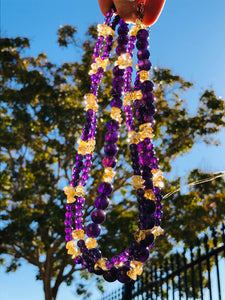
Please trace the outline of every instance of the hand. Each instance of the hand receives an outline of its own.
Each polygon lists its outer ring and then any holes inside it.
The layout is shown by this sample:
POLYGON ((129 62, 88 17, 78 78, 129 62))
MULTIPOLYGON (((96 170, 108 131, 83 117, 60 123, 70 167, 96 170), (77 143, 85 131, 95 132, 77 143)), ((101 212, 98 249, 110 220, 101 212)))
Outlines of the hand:
MULTIPOLYGON (((99 2, 100 8, 104 16, 114 4, 116 8, 118 13, 123 20, 127 22, 135 22, 135 21, 137 17, 137 1, 135 0, 98 0, 99 2)), ((166 0, 145 0, 143 23, 148 26, 149 26, 155 23, 159 16, 163 8, 164 4, 166 0)))

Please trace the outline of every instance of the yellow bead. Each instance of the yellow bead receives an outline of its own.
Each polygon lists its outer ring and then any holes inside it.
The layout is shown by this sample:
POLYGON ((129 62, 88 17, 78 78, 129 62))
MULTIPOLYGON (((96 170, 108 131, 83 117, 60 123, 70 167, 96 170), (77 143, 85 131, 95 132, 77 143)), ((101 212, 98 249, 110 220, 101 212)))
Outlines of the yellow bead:
POLYGON ((70 197, 74 197, 75 195, 75 191, 74 187, 70 186, 65 186, 67 187, 63 187, 65 188, 63 189, 65 194, 70 197))
POLYGON ((113 169, 109 167, 110 168, 105 168, 103 177, 103 181, 110 183, 113 179, 116 173, 117 172, 113 171, 113 169))
POLYGON ((144 131, 153 132, 153 130, 151 126, 151 123, 145 123, 141 125, 140 124, 139 129, 140 131, 144 131))
POLYGON ((142 92, 140 91, 134 91, 133 94, 133 100, 141 100, 143 96, 142 92))
POLYGON ((136 272, 132 269, 128 271, 127 270, 127 275, 133 280, 137 280, 137 276, 136 272))
POLYGON ((122 121, 121 115, 121 111, 120 109, 116 107, 112 107, 110 117, 111 115, 111 118, 119 122, 120 124, 122 121))
POLYGON ((160 236, 158 235, 163 235, 164 234, 164 230, 159 226, 157 226, 153 227, 153 229, 151 231, 152 235, 153 233, 155 237, 160 236))
POLYGON ((78 240, 83 239, 84 239, 85 235, 84 230, 74 230, 72 233, 73 238, 78 240))
POLYGON ((149 79, 149 72, 144 70, 141 70, 139 73, 140 77, 140 81, 143 82, 149 79))
POLYGON ((91 68, 88 74, 91 75, 95 74, 96 72, 97 74, 98 68, 102 67, 104 71, 105 71, 107 67, 110 63, 108 59, 101 59, 101 57, 97 57, 99 58, 96 58, 95 62, 91 64, 91 68))
POLYGON ((137 275, 141 275, 143 271, 143 263, 142 263, 138 261, 131 261, 130 265, 133 270, 134 270, 137 275))
POLYGON ((153 175, 153 179, 155 177, 163 176, 163 172, 159 169, 154 169, 151 171, 153 175))
POLYGON ((91 109, 96 112, 98 111, 98 105, 96 101, 97 101, 94 95, 90 93, 88 95, 87 93, 84 97, 86 106, 85 110, 91 109))
POLYGON ((96 248, 98 246, 97 241, 93 238, 87 238, 85 241, 85 243, 88 249, 96 248))
POLYGON ((76 200, 74 197, 68 196, 67 197, 67 203, 74 203, 76 200))
POLYGON ((77 243, 74 241, 70 241, 66 243, 66 249, 75 248, 77 243))
POLYGON ((154 169, 151 171, 153 175, 153 185, 157 187, 162 188, 164 187, 163 178, 163 174, 161 170, 157 169, 154 169))
POLYGON ((134 131, 129 131, 128 136, 128 142, 131 144, 138 144, 140 142, 140 138, 139 133, 137 133, 134 131))
POLYGON ((98 24, 97 27, 98 34, 101 36, 107 37, 109 35, 115 36, 115 32, 114 31, 111 27, 105 24, 98 24))
POLYGON ((109 269, 106 267, 106 262, 107 258, 102 257, 104 258, 99 259, 94 266, 94 269, 97 270, 100 268, 103 270, 105 270, 105 271, 109 269))
POLYGON ((146 235, 145 231, 143 230, 138 230, 134 235, 137 242, 141 242, 140 241, 145 239, 146 235))
POLYGON ((153 191, 154 190, 148 189, 150 190, 145 190, 145 195, 144 193, 145 198, 149 199, 150 200, 155 200, 155 195, 153 191))
POLYGON ((152 139, 154 136, 154 134, 152 133, 147 132, 143 131, 144 132, 140 132, 139 137, 140 135, 140 140, 142 141, 146 138, 152 139))
POLYGON ((142 177, 138 175, 134 175, 132 178, 131 185, 132 183, 135 189, 144 188, 143 183, 145 182, 142 178, 142 177))
POLYGON ((132 67, 132 59, 130 54, 129 53, 125 53, 119 56, 117 62, 116 60, 115 65, 118 65, 120 69, 126 69, 128 67, 132 67))
POLYGON ((124 106, 128 106, 131 105, 133 99, 132 98, 132 93, 130 92, 126 92, 124 95, 123 104, 124 106))
POLYGON ((84 186, 78 185, 76 188, 76 196, 79 197, 83 197, 86 193, 85 188, 84 190, 84 186))

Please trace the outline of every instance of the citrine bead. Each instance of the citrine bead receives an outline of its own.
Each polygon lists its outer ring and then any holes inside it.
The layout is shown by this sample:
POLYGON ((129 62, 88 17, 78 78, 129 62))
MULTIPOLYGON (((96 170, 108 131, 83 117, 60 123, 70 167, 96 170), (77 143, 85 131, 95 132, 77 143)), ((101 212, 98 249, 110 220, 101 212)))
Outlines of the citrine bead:
POLYGON ((143 184, 145 182, 142 178, 142 177, 138 175, 134 175, 132 178, 131 185, 132 183, 135 189, 139 189, 144 187, 143 184))
POLYGON ((67 242, 66 245, 66 249, 75 248, 76 246, 76 242, 72 240, 72 241, 67 242))
POLYGON ((147 190, 145 190, 145 195, 144 193, 145 198, 149 199, 150 200, 155 200, 155 195, 153 191, 154 190, 149 189, 147 190))
POLYGON ((121 110, 120 109, 116 107, 112 107, 110 116, 112 116, 110 117, 120 123, 122 122, 121 114, 121 110))
POLYGON ((96 239, 92 238, 87 238, 85 241, 85 243, 88 249, 95 248, 98 246, 96 239))
POLYGON ((79 197, 83 197, 86 193, 85 188, 84 190, 84 186, 78 185, 76 188, 76 196, 79 197))
POLYGON ((126 106, 130 106, 132 102, 132 93, 131 92, 127 92, 124 94, 123 105, 126 106))
POLYGON ((164 230, 159 226, 157 226, 153 227, 153 229, 151 231, 152 234, 156 237, 160 235, 163 235, 164 234, 164 230))
POLYGON ((128 142, 131 144, 138 144, 140 142, 140 138, 139 133, 138 133, 134 131, 129 131, 128 136, 128 142))
POLYGON ((115 36, 115 33, 113 29, 109 26, 105 24, 98 24, 97 26, 97 30, 99 35, 102 36, 106 37, 110 35, 115 36))
POLYGON ((134 269, 132 269, 128 271, 127 274, 131 279, 135 281, 136 279, 137 281, 137 275, 134 269))
POLYGON ((140 77, 140 81, 143 82, 149 79, 149 72, 144 70, 141 70, 139 73, 140 77))
POLYGON ((65 188, 63 189, 65 194, 70 197, 74 197, 76 193, 75 194, 75 190, 74 187, 70 186, 65 186, 67 187, 63 187, 65 188))
POLYGON ((97 270, 100 268, 105 271, 109 269, 106 267, 106 262, 107 258, 102 257, 104 258, 99 259, 94 266, 94 269, 97 270))
POLYGON ((132 59, 130 54, 129 53, 125 53, 119 56, 117 62, 116 60, 115 65, 118 65, 120 69, 126 69, 128 67, 132 67, 132 59))
POLYGON ((116 173, 117 172, 113 171, 113 168, 107 167, 109 168, 105 168, 103 177, 103 181, 106 182, 110 183, 113 179, 116 173))
POLYGON ((78 230, 74 230, 72 233, 73 238, 79 240, 83 240, 85 236, 84 230, 80 230, 82 229, 78 230))

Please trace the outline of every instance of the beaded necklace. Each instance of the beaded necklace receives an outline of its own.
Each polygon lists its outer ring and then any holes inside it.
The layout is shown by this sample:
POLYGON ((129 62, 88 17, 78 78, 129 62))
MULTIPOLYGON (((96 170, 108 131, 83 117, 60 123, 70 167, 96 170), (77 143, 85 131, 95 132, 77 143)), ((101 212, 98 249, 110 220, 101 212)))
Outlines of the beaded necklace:
POLYGON ((155 114, 153 84, 149 79, 149 72, 151 65, 149 60, 148 41, 149 33, 139 18, 129 31, 128 26, 117 14, 111 22, 114 11, 113 7, 107 14, 103 24, 98 26, 98 38, 94 49, 93 60, 89 74, 91 78, 91 84, 90 93, 84 95, 86 115, 86 121, 81 137, 78 141, 77 155, 70 184, 63 189, 67 197, 65 218, 66 248, 76 263, 81 265, 91 273, 102 275, 105 280, 111 282, 119 280, 122 284, 137 279, 137 275, 141 275, 143 270, 143 263, 148 259, 150 249, 153 245, 155 238, 164 232, 160 227, 162 214, 162 202, 161 189, 163 185, 163 177, 155 156, 154 147, 151 141, 154 136, 152 128, 154 122, 153 115, 155 114), (131 183, 136 191, 139 212, 138 230, 135 234, 135 240, 120 254, 108 259, 104 257, 98 247, 96 239, 101 233, 101 224, 105 221, 106 215, 105 210, 109 204, 109 197, 113 191, 112 181, 115 175, 116 157, 118 150, 116 143, 119 138, 118 132, 122 121, 121 112, 122 107, 124 109, 133 174, 131 183), (114 66, 111 96, 111 119, 107 124, 107 132, 105 138, 106 144, 104 148, 105 157, 102 162, 104 169, 102 181, 98 189, 99 193, 94 202, 95 208, 91 215, 91 221, 84 230, 83 219, 83 209, 86 194, 85 187, 89 174, 95 148, 96 122, 98 107, 97 92, 103 73, 109 64, 109 56, 112 48, 116 25, 119 25, 116 52, 118 56, 114 66), (132 72, 132 59, 136 41, 138 63, 133 91, 131 86, 132 72), (135 112, 139 130, 136 130, 134 119, 135 112), (99 56, 104 44, 103 55, 99 56))

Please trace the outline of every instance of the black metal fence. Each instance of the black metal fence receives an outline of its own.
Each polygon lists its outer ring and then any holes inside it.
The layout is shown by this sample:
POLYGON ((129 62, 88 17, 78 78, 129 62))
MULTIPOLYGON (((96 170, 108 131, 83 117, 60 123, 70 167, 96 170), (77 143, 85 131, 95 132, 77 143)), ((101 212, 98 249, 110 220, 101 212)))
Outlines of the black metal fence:
POLYGON ((204 300, 225 300, 225 227, 223 223, 221 229, 212 231, 198 240, 195 246, 192 246, 188 249, 184 249, 182 253, 171 254, 170 256, 160 263, 156 263, 149 268, 149 271, 144 272, 138 281, 129 283, 105 296, 101 300, 138 300, 153 299, 170 300, 191 299, 195 300, 199 299, 204 300))

